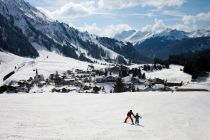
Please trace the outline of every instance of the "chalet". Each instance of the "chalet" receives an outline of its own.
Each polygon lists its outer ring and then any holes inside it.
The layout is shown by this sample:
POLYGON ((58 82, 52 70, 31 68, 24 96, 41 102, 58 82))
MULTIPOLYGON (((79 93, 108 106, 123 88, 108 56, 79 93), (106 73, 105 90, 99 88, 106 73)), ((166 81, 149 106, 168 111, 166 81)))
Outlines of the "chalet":
POLYGON ((139 79, 134 77, 132 77, 131 80, 131 82, 135 84, 139 83, 139 79))
POLYGON ((18 91, 16 87, 12 86, 7 86, 7 88, 6 92, 9 93, 17 93, 18 91))
POLYGON ((121 72, 124 71, 128 72, 128 74, 130 69, 128 67, 121 65, 119 66, 115 66, 109 69, 109 72, 114 75, 120 75, 121 72))
POLYGON ((113 76, 109 76, 105 78, 105 82, 115 82, 117 79, 118 78, 113 76))
POLYGON ((70 70, 68 70, 67 69, 66 74, 71 75, 74 73, 70 70))
POLYGON ((75 81, 74 84, 74 86, 78 87, 82 87, 83 83, 82 85, 82 82, 78 81, 75 81))
POLYGON ((17 87, 17 92, 28 93, 30 91, 25 87, 17 87))
POLYGON ((98 83, 104 83, 105 81, 105 77, 103 76, 99 76, 95 78, 95 81, 98 83))
POLYGON ((67 79, 63 79, 61 82, 62 85, 74 85, 74 84, 76 80, 77 79, 71 78, 65 78, 67 79))
POLYGON ((36 85, 41 88, 42 87, 47 84, 46 83, 45 81, 41 81, 36 85))
POLYGON ((17 84, 21 87, 25 87, 27 82, 28 81, 22 80, 20 80, 17 84))
POLYGON ((61 89, 55 88, 54 89, 53 87, 52 92, 61 92, 61 89))
POLYGON ((94 70, 94 66, 92 65, 88 65, 88 70, 94 70))
POLYGON ((61 88, 54 88, 53 87, 52 92, 65 93, 67 93, 72 91, 76 89, 71 89, 67 87, 63 87, 61 88))
POLYGON ((166 81, 164 85, 169 87, 178 86, 182 86, 183 84, 183 82, 177 83, 167 82, 166 81))
POLYGON ((155 84, 164 84, 165 82, 166 81, 159 78, 156 78, 153 80, 155 84))
POLYGON ((100 76, 105 74, 104 71, 100 70, 92 70, 91 75, 92 77, 92 73, 94 75, 99 75, 100 76))

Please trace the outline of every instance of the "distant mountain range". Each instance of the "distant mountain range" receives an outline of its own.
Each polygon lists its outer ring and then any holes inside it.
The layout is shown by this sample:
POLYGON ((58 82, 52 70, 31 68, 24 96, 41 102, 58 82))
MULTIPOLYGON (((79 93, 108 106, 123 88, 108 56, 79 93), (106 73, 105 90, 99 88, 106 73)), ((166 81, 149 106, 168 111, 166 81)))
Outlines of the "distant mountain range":
POLYGON ((173 29, 168 28, 160 32, 141 31, 132 30, 124 31, 120 33, 118 33, 113 37, 116 39, 121 41, 130 42, 134 44, 139 44, 148 39, 158 37, 164 37, 168 40, 181 40, 187 38, 191 38, 206 37, 210 36, 210 31, 208 30, 196 30, 191 32, 187 32, 174 29, 173 29))
POLYGON ((115 35, 114 39, 120 40, 126 42, 131 42, 139 52, 141 54, 145 54, 152 59, 155 58, 167 59, 170 55, 200 51, 201 50, 210 48, 210 31, 206 30, 198 30, 190 32, 181 31, 173 29, 167 29, 163 31, 155 33, 156 32, 144 32, 132 30, 128 31, 124 31, 115 35))
POLYGON ((121 63, 126 64, 130 62, 141 63, 149 62, 151 60, 139 53, 136 49, 132 44, 116 40, 112 38, 105 38, 90 34, 87 32, 82 32, 64 23, 63 23, 49 19, 46 15, 31 5, 27 2, 23 0, 0 0, 0 38, 1 43, 0 48, 1 51, 7 51, 13 53, 17 55, 28 57, 39 57, 39 50, 44 49, 50 51, 54 51, 68 57, 70 57, 84 61, 92 62, 101 61, 105 61, 115 63, 121 63), (125 53, 130 52, 132 53, 125 53))

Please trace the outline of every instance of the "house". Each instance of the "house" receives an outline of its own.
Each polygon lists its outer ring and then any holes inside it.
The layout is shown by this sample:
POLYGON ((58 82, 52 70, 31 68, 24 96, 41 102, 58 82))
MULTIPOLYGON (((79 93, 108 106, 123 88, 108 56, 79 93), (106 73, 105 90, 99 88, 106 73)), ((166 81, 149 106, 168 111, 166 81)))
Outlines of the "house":
POLYGON ((131 82, 135 84, 138 83, 139 83, 139 79, 134 77, 132 77, 131 80, 131 82))
POLYGON ((109 76, 105 78, 105 82, 115 82, 117 79, 118 78, 113 76, 109 76))
POLYGON ((71 75, 74 73, 70 70, 67 70, 66 74, 71 75))
POLYGON ((94 66, 92 65, 88 65, 87 71, 88 70, 94 70, 94 66))
POLYGON ((118 75, 122 74, 123 70, 124 71, 127 73, 129 73, 129 69, 130 70, 128 67, 121 65, 119 66, 115 66, 109 69, 109 73, 113 74, 114 75, 118 75))
POLYGON ((74 78, 65 78, 67 79, 63 79, 61 82, 62 85, 74 85, 74 82, 77 80, 74 78))
POLYGON ((169 87, 176 86, 182 86, 183 84, 183 82, 177 83, 167 82, 166 81, 164 85, 169 87))
POLYGON ((155 84, 164 84, 165 82, 166 81, 159 78, 155 78, 154 80, 155 84))
POLYGON ((82 82, 78 81, 75 81, 74 84, 74 86, 78 87, 82 87, 83 83, 82 85, 82 82))
POLYGON ((12 86, 7 86, 7 88, 6 92, 9 93, 17 93, 18 91, 16 87, 12 86))
POLYGON ((17 87, 17 92, 28 93, 30 91, 25 87, 17 87))
POLYGON ((84 83, 90 83, 91 81, 91 77, 85 77, 83 80, 84 83))
POLYGON ((46 82, 44 81, 40 81, 37 85, 39 86, 37 87, 41 87, 40 88, 44 86, 45 84, 46 86, 46 82))
POLYGON ((99 76, 95 77, 95 82, 100 83, 104 83, 105 81, 105 77, 103 76, 99 76))

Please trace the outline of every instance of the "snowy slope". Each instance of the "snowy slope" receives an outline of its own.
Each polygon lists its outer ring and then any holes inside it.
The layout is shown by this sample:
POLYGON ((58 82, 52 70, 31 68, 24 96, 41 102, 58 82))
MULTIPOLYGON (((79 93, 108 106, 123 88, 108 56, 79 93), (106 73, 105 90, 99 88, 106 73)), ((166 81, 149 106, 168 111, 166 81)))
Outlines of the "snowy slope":
POLYGON ((184 81, 182 82, 186 83, 191 81, 191 78, 192 76, 183 72, 182 70, 181 72, 181 68, 183 71, 183 66, 174 65, 170 65, 170 69, 164 69, 160 71, 146 72, 147 79, 148 78, 158 78, 167 80, 169 82, 179 82, 184 81))
POLYGON ((131 30, 129 31, 124 31, 120 33, 117 33, 114 37, 115 39, 127 42, 130 42, 134 44, 143 42, 145 40, 149 38, 150 38, 156 34, 157 33, 150 32, 144 31, 146 32, 139 31, 131 30))
POLYGON ((8 53, 0 52, 0 85, 4 84, 3 83, 3 77, 7 74, 13 71, 14 69, 15 71, 15 66, 18 66, 16 67, 20 66, 20 67, 25 63, 29 63, 29 62, 34 60, 26 58, 25 58, 14 55, 10 53, 8 53))
MULTIPOLYGON (((54 51, 55 50, 69 57, 78 59, 82 60, 93 61, 96 59, 101 60, 105 60, 110 59, 114 61, 118 56, 124 59, 124 61, 128 61, 129 58, 125 58, 122 54, 117 53, 110 49, 106 46, 99 43, 96 38, 97 36, 90 34, 86 32, 81 32, 75 28, 71 27, 67 24, 56 21, 50 19, 40 11, 23 0, 10 0, 8 1, 4 0, 0 0, 0 13, 8 19, 14 21, 15 26, 19 27, 23 32, 25 36, 26 36, 36 49, 46 49, 50 51, 54 51), (37 45, 41 47, 36 47, 38 46, 33 44, 39 44, 37 45)), ((127 45, 120 42, 118 43, 123 45, 120 47, 123 47, 127 45)))
POLYGON ((135 33, 136 35, 136 30, 129 30, 127 31, 123 31, 119 33, 117 33, 114 37, 115 39, 120 40, 124 40, 125 41, 129 39, 131 35, 132 37, 135 33))
MULTIPOLYGON (((35 71, 33 70, 37 69, 39 73, 44 75, 44 77, 48 77, 49 75, 58 71, 59 73, 64 72, 68 70, 76 69, 87 70, 89 63, 77 60, 76 60, 72 58, 65 57, 54 52, 50 52, 42 50, 43 51, 39 51, 40 55, 41 56, 36 59, 26 58, 21 57, 8 53, 0 52, 0 63, 1 61, 0 68, 0 85, 4 84, 3 83, 3 77, 7 74, 14 70, 15 70, 15 74, 5 81, 5 83, 12 80, 26 80, 30 78, 35 76, 35 71), (17 69, 14 69, 16 65, 17 69)), ((106 66, 95 64, 94 65, 97 70, 106 66)))
POLYGON ((104 95, 72 94, 24 94, 20 95, 14 94, 7 95, 9 94, 0 95, 0 117, 0 139, 3 140, 73 140, 140 140, 138 139, 148 140, 210 140, 210 135, 209 131, 210 127, 210 110, 210 94, 200 92, 176 93, 172 94, 156 92, 152 93, 138 93, 134 94, 129 93, 104 95), (143 117, 140 121, 140 126, 135 126, 123 123, 127 113, 131 108, 136 114, 137 112, 143 117))
POLYGON ((186 84, 183 88, 190 88, 194 89, 197 88, 201 88, 210 90, 210 77, 201 77, 199 78, 195 81, 190 82, 190 84, 186 84))

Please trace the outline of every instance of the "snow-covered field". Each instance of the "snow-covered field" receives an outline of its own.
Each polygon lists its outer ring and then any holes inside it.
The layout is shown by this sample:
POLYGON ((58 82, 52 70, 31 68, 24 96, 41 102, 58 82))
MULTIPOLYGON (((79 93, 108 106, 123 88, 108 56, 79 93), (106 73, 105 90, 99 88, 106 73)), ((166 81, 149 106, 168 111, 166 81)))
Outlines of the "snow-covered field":
POLYGON ((96 95, 92 94, 6 94, 0 95, 0 117, 0 139, 3 140, 141 140, 210 140, 210 131, 210 94, 207 92, 198 92, 172 93, 174 94, 155 92, 148 92, 146 93, 134 93, 112 94, 105 95, 103 94, 96 95), (141 126, 137 126, 123 123, 126 114, 129 109, 133 109, 134 113, 138 113, 144 117, 140 121, 141 126))
POLYGON ((191 82, 191 75, 187 74, 182 71, 179 70, 183 69, 183 66, 171 65, 170 64, 170 69, 164 69, 160 71, 146 72, 147 79, 148 78, 158 78, 167 80, 169 82, 179 82, 183 81, 185 83, 189 82, 190 80, 191 82))

